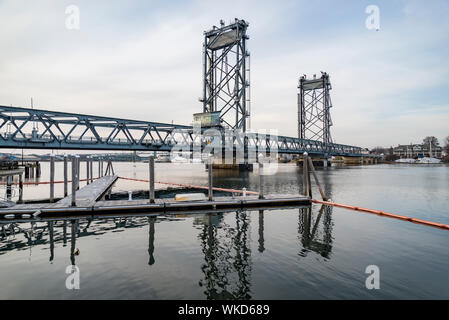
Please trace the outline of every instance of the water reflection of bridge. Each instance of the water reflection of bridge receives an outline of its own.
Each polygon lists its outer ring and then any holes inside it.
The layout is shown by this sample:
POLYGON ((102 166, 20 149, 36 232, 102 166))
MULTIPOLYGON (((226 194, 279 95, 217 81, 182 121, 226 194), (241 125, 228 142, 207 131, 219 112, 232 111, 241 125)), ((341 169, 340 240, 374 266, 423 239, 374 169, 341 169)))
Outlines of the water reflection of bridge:
POLYGON ((326 206, 322 205, 318 213, 315 218, 311 207, 299 209, 298 237, 302 243, 302 247, 299 256, 306 256, 308 252, 312 251, 317 253, 326 258, 330 258, 330 254, 332 249, 332 230, 333 224, 331 215, 333 206, 326 206))
POLYGON ((199 236, 204 257, 204 261, 201 268, 205 278, 200 280, 200 286, 204 287, 204 293, 208 299, 250 299, 251 259, 250 236, 250 215, 245 211, 237 211, 235 214, 235 226, 233 227, 225 222, 222 214, 214 215, 208 215, 201 232, 199 236))
MULTIPOLYGON (((204 258, 201 267, 203 275, 199 282, 207 299, 251 299, 251 278, 253 265, 252 256, 264 253, 271 245, 265 241, 265 211, 261 210, 257 212, 245 211, 239 211, 231 213, 216 213, 199 215, 193 220, 195 226, 199 228, 198 238, 204 258), (257 252, 252 252, 251 247, 251 228, 255 226, 250 222, 252 217, 258 217, 257 234, 257 252), (235 215, 234 219, 229 219, 230 215, 235 215)), ((171 218, 143 215, 137 216, 121 216, 98 219, 89 217, 62 219, 42 219, 25 223, 11 222, 2 222, 0 233, 0 256, 14 250, 30 250, 31 255, 32 248, 39 245, 49 245, 49 262, 55 259, 55 243, 62 243, 65 248, 70 241, 68 257, 72 265, 76 265, 76 256, 75 252, 77 239, 84 237, 97 237, 110 232, 116 232, 120 229, 148 228, 148 265, 151 266, 158 262, 154 258, 156 230, 155 223, 165 221, 174 222, 171 218), (24 236, 21 240, 18 235, 24 236)), ((310 252, 314 252, 329 260, 332 249, 332 207, 322 206, 318 211, 310 207, 299 207, 298 226, 298 238, 300 246, 300 256, 307 256, 310 252)))

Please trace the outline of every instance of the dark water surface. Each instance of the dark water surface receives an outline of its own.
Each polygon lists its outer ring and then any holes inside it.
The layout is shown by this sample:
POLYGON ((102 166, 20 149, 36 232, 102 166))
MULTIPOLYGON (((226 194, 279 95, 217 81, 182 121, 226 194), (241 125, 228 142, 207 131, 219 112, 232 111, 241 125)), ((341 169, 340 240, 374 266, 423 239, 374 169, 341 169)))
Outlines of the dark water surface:
MULTIPOLYGON (((139 216, 90 220, 85 219, 46 221, 16 224, 2 223, 0 233, 0 299, 110 299, 229 299, 449 299, 449 232, 411 223, 343 209, 314 205, 310 208, 294 208, 259 211, 238 211, 209 215, 203 214, 157 217, 139 216), (380 269, 380 290, 367 290, 365 268, 374 264, 380 269), (80 290, 66 289, 66 268, 74 263, 80 270, 80 290), (74 248, 79 248, 80 255, 73 255, 74 248)), ((319 178, 327 194, 335 201, 449 224, 449 167, 442 165, 403 165, 334 167, 318 171, 319 178)), ((207 176, 202 165, 156 164, 157 180, 190 184, 207 185, 207 176)), ((293 165, 281 165, 276 175, 265 177, 266 193, 279 194, 299 193, 301 189, 301 172, 293 165)), ((257 168, 254 173, 215 172, 214 183, 216 187, 258 189, 257 168)), ((144 179, 148 177, 146 164, 116 163, 115 170, 119 175, 144 179)), ((24 193, 25 198, 42 198, 48 195, 47 186, 27 186, 24 193)), ((120 180, 115 190, 132 190, 145 189, 147 184, 120 180)), ((45 163, 41 181, 47 180, 45 163)), ((320 194, 314 188, 315 198, 320 194)))

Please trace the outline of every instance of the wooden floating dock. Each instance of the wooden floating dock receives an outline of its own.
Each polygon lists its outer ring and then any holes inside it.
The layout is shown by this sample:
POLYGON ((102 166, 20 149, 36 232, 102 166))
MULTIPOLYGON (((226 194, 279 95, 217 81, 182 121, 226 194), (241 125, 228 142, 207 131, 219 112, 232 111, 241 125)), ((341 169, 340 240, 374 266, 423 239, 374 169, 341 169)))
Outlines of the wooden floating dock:
MULTIPOLYGON (((111 176, 104 176, 95 180, 93 183, 87 185, 80 189, 75 192, 76 206, 82 207, 86 207, 94 205, 97 201, 104 197, 106 193, 110 190, 114 183, 117 181, 118 177, 116 174, 111 176)), ((71 201, 72 197, 69 195, 52 205, 53 208, 62 208, 71 206, 71 201)))
MULTIPOLYGON (((107 214, 134 213, 164 213, 194 211, 209 211, 231 209, 278 207, 311 205, 311 193, 304 195, 263 195, 263 159, 259 158, 259 190, 258 195, 246 195, 246 189, 241 196, 213 197, 212 158, 209 159, 208 174, 208 199, 200 200, 175 201, 175 199, 155 199, 154 194, 155 185, 154 172, 154 157, 149 158, 149 200, 128 200, 104 201, 104 197, 119 177, 115 175, 109 160, 105 177, 100 167, 99 176, 94 182, 91 168, 92 162, 87 161, 87 181, 91 180, 91 183, 77 191, 75 191, 79 186, 79 157, 72 157, 72 194, 54 203, 54 192, 52 188, 54 181, 54 158, 52 156, 50 174, 50 203, 30 204, 17 204, 0 210, 0 218, 11 219, 27 219, 31 217, 54 217, 88 215, 99 216, 107 214)), ((67 174, 65 169, 65 189, 67 189, 67 174)))
POLYGON ((264 207, 280 207, 302 205, 311 205, 311 198, 299 195, 286 195, 282 196, 276 195, 272 196, 268 195, 262 199, 257 196, 217 197, 212 201, 207 200, 197 201, 176 201, 172 199, 155 199, 155 203, 151 203, 147 200, 122 200, 108 201, 100 200, 86 206, 70 206, 70 201, 64 206, 50 203, 17 205, 6 209, 0 209, 0 217, 7 215, 14 215, 14 218, 19 218, 23 215, 32 215, 39 211, 39 217, 54 217, 67 216, 86 215, 101 216, 105 214, 118 213, 140 213, 144 212, 165 213, 189 211, 199 211, 210 210, 255 208, 264 207))

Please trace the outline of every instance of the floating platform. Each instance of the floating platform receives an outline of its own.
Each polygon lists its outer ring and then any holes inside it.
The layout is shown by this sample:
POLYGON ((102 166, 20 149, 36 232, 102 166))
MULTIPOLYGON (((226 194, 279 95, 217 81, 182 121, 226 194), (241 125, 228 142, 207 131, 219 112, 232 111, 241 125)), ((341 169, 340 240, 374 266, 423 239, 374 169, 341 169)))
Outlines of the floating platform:
POLYGON ((72 206, 72 195, 68 196, 54 203, 38 203, 16 204, 6 208, 0 208, 0 218, 7 219, 22 219, 42 217, 53 217, 87 215, 100 216, 105 214, 136 213, 164 213, 184 211, 196 211, 227 209, 240 209, 254 207, 277 207, 299 205, 311 205, 311 201, 310 197, 298 195, 268 195, 260 199, 258 195, 242 196, 224 196, 216 197, 211 201, 208 199, 197 197, 192 197, 192 194, 182 196, 183 201, 178 201, 174 198, 162 198, 156 199, 152 204, 149 199, 143 200, 104 200, 106 195, 118 179, 118 175, 104 176, 76 191, 75 196, 75 204, 77 205, 72 206))
POLYGON ((207 211, 223 209, 238 209, 268 207, 280 207, 302 205, 311 205, 311 198, 299 195, 268 195, 264 198, 259 200, 258 196, 217 197, 212 201, 207 200, 195 201, 176 201, 173 199, 155 199, 155 203, 150 203, 149 200, 119 200, 107 201, 101 200, 87 206, 73 206, 56 206, 50 203, 30 204, 22 204, 7 208, 0 209, 0 218, 4 219, 7 215, 9 219, 20 219, 24 214, 23 218, 30 216, 49 217, 74 216, 82 215, 99 216, 114 213, 143 213, 141 212, 167 213, 189 211, 207 211))

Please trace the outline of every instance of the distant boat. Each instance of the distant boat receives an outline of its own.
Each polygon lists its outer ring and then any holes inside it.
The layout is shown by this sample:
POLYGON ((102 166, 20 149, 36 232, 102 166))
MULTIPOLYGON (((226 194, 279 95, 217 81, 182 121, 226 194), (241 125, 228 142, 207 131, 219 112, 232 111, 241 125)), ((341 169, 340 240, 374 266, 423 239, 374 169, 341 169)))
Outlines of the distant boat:
POLYGON ((418 158, 416 162, 417 163, 434 164, 440 163, 443 162, 439 159, 431 157, 424 157, 422 158, 418 158))
POLYGON ((399 163, 403 163, 422 164, 437 164, 443 162, 439 159, 430 157, 423 157, 421 158, 416 159, 410 158, 405 158, 396 160, 395 162, 399 163))
POLYGON ((401 163, 416 163, 416 159, 410 158, 401 158, 403 159, 399 159, 394 162, 401 163))

